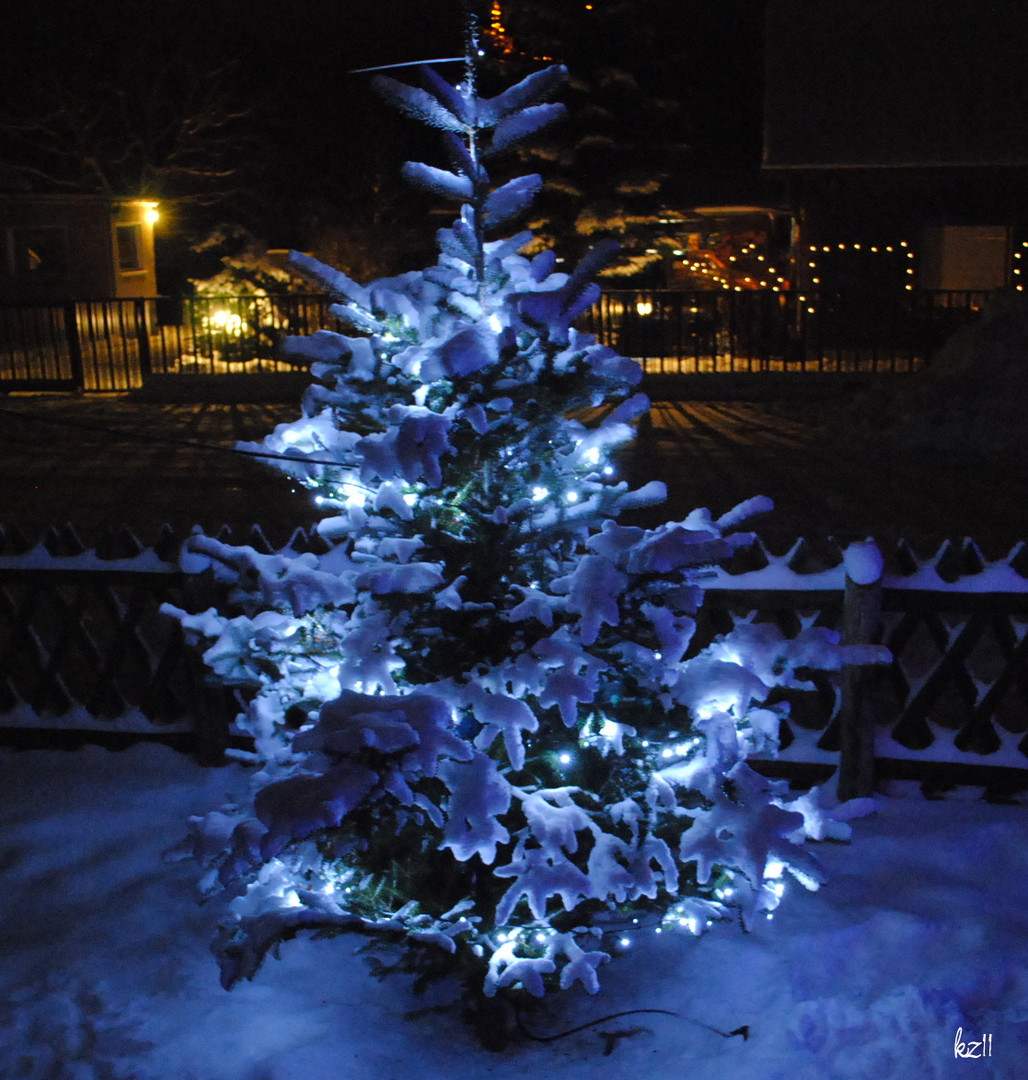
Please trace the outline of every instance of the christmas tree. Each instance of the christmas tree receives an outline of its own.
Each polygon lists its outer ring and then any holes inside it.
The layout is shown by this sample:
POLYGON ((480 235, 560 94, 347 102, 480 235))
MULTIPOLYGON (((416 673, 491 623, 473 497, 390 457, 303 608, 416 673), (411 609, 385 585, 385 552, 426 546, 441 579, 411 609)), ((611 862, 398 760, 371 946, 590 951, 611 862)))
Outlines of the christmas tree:
POLYGON ((492 98, 477 93, 474 40, 463 81, 454 87, 426 68, 419 87, 380 77, 378 89, 404 111, 441 130, 451 167, 408 164, 409 179, 461 205, 456 221, 439 232, 437 265, 363 286, 305 256, 294 264, 339 298, 334 311, 355 333, 320 332, 286 343, 315 376, 297 421, 281 425, 260 445, 321 507, 323 552, 264 554, 198 534, 186 545, 185 566, 213 571, 229 587, 227 609, 177 615, 220 680, 244 688, 249 704, 236 723, 253 741, 253 801, 194 819, 193 853, 210 869, 205 884, 228 897, 228 917, 216 948, 226 988, 253 975, 270 947, 302 930, 360 933, 391 948, 410 971, 456 975, 473 1004, 579 985, 595 993, 600 966, 629 945, 633 928, 674 926, 698 935, 714 920, 738 916, 746 927, 778 905, 787 873, 813 889, 822 875, 802 840, 844 831, 808 795, 797 801, 745 764, 748 753, 774 751, 783 704, 767 704, 772 688, 804 686, 801 668, 838 666, 843 655, 832 633, 812 626, 788 641, 773 627, 745 624, 694 656, 689 652, 706 569, 752 539, 736 526, 768 503, 758 498, 716 519, 705 509, 651 530, 618 523, 618 514, 662 499, 659 482, 630 491, 607 458, 646 407, 638 365, 575 330, 574 322, 598 297, 592 277, 614 253, 602 245, 570 273, 558 272, 553 252, 522 257, 531 234, 497 235, 530 204, 541 178, 523 175, 493 186, 493 165, 562 112, 550 99, 565 72, 547 67, 492 98))

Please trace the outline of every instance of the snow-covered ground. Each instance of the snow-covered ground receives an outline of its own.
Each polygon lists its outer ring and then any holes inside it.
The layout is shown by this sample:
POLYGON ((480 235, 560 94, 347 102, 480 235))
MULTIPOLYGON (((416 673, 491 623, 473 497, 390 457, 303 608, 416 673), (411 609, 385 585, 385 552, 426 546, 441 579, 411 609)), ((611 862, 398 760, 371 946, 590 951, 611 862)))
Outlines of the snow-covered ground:
POLYGON ((934 1078, 1021 1078, 1028 1074, 1028 807, 884 797, 877 815, 854 822, 853 843, 819 845, 832 881, 817 894, 793 887, 774 918, 746 937, 724 924, 701 938, 645 930, 605 973, 603 992, 555 999, 533 1022, 540 1035, 554 1033, 623 1009, 669 1010, 619 1017, 556 1041, 515 1047, 497 1055, 480 1049, 452 1011, 408 1013, 434 1003, 414 997, 400 977, 376 982, 347 940, 290 942, 251 983, 223 992, 208 945, 218 912, 195 904, 193 864, 161 862, 161 852, 179 840, 187 814, 217 806, 242 783, 239 766, 205 771, 168 748, 142 745, 117 754, 94 747, 74 752, 0 751, 0 1076, 8 1080, 394 1080, 614 1076, 748 1080, 930 1080, 934 1078), (704 1025, 726 1032, 748 1025, 750 1038, 724 1038, 704 1025), (958 1029, 965 1056, 991 1049, 991 1057, 953 1056, 958 1029))

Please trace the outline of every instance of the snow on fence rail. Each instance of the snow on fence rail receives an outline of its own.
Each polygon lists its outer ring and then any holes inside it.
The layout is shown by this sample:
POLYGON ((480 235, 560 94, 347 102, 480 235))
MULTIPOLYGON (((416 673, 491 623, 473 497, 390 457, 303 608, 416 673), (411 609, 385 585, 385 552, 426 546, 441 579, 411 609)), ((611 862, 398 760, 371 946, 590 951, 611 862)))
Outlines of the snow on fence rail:
MULTIPOLYGON (((786 554, 772 554, 760 543, 711 575, 695 641, 696 649, 743 622, 774 621, 788 634, 814 624, 838 630, 847 642, 884 643, 894 655, 889 666, 809 673, 815 691, 791 694, 791 718, 783 724, 780 763, 840 767, 839 783, 844 794, 866 793, 886 762, 946 764, 959 776, 1028 771, 1028 548, 1019 543, 1005 558, 987 562, 973 541, 944 545, 929 557, 920 556, 903 542, 879 555, 873 546, 843 548, 800 540, 786 554)), ((94 548, 87 548, 69 528, 51 528, 40 542, 31 545, 9 533, 0 534, 0 727, 147 734, 191 734, 200 753, 214 758, 226 743, 236 702, 224 688, 207 684, 200 659, 183 642, 178 624, 158 614, 164 601, 196 611, 211 605, 215 586, 207 576, 182 573, 176 556, 184 537, 167 528, 147 547, 127 530, 113 531, 94 548)), ((319 540, 298 529, 286 545, 276 549, 256 526, 240 538, 224 528, 217 537, 248 543, 264 553, 316 550, 319 540)), ((1023 772, 1011 782, 1028 785, 1023 772)))

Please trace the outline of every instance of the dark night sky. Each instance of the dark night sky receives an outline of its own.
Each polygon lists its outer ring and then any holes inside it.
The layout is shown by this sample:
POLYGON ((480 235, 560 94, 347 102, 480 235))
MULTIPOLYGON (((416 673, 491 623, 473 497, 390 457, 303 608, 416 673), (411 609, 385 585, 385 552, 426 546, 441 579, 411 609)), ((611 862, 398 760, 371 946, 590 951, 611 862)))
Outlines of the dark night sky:
MULTIPOLYGON (((264 0, 167 0, 160 4, 126 0, 49 0, 4 17, 6 33, 0 41, 0 91, 7 103, 30 98, 50 70, 116 87, 133 79, 118 73, 170 57, 186 57, 196 80, 231 58, 241 61, 233 78, 235 93, 252 106, 258 141, 248 152, 260 184, 274 200, 310 190, 326 196, 359 186, 370 159, 400 162, 420 138, 413 124, 393 122, 384 106, 368 92, 368 77, 347 75, 351 69, 461 53, 463 32, 460 0, 293 0, 286 4, 264 0)), ((760 34, 763 0, 629 0, 629 6, 655 25, 651 53, 629 53, 630 42, 603 41, 609 58, 644 78, 663 63, 663 80, 688 103, 689 133, 698 144, 716 147, 716 156, 757 161, 759 154, 759 76, 755 46, 760 34)), ((553 5, 584 10, 584 3, 552 0, 553 5)))
MULTIPOLYGON (((236 103, 252 110, 246 124, 250 140, 243 153, 251 187, 259 187, 272 200, 307 191, 331 192, 333 184, 346 186, 369 155, 384 150, 397 135, 383 107, 370 99, 367 76, 348 76, 352 68, 459 53, 461 46, 460 2, 389 0, 358 4, 348 0, 293 0, 286 4, 261 0, 172 0, 159 4, 125 0, 52 0, 45 5, 33 5, 8 22, 0 42, 0 92, 4 110, 31 114, 35 103, 45 99, 55 79, 115 102, 119 93, 144 95, 154 70, 169 70, 170 97, 185 90, 174 85, 175 74, 200 86, 228 62, 236 65, 227 81, 236 103)), ((11 159, 12 147, 8 143, 1 157, 11 159)))

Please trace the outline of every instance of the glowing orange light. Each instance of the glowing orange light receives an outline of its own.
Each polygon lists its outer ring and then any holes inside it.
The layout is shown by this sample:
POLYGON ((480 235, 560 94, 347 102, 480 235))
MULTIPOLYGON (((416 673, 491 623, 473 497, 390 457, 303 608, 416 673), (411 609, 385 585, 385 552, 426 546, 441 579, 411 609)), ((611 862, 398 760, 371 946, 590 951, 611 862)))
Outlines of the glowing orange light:
POLYGON ((505 55, 511 54, 514 50, 513 40, 504 26, 501 6, 498 0, 493 0, 490 12, 490 24, 487 32, 497 50, 505 55))

